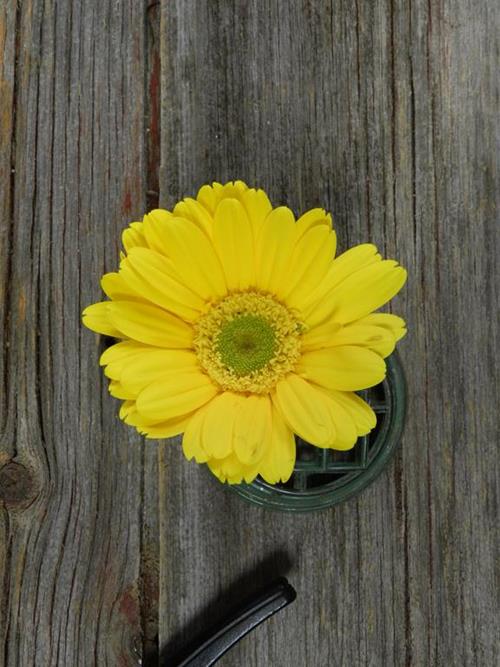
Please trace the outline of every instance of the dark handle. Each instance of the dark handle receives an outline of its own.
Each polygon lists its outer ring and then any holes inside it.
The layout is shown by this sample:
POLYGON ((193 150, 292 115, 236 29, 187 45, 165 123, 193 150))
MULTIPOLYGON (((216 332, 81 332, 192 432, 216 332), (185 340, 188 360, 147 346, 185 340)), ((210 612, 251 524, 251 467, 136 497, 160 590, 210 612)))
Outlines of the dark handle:
POLYGON ((285 578, 280 578, 272 585, 259 593, 252 598, 243 606, 188 657, 179 663, 177 667, 209 667, 214 664, 238 641, 261 623, 296 599, 296 592, 285 578))

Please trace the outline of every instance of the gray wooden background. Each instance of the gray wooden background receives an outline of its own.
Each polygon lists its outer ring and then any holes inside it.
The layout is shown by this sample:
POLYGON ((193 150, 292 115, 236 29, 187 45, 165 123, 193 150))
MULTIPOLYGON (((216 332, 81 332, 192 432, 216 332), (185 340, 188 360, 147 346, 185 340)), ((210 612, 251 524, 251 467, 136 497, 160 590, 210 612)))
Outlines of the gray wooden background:
POLYGON ((2 0, 0 7, 0 635, 0 663, 8 666, 160 665, 203 626, 221 615, 242 595, 277 574, 286 574, 299 592, 297 602, 248 637, 219 663, 225 667, 494 666, 498 658, 495 562, 497 512, 499 293, 499 5, 497 0, 167 0, 2 0), (287 203, 297 212, 319 204, 333 212, 341 247, 370 240, 409 269, 409 281, 393 308, 408 319, 410 334, 400 347, 409 382, 409 414, 401 449, 387 471, 358 499, 311 517, 280 516, 247 506, 212 480, 205 470, 183 460, 177 443, 145 443, 117 419, 117 402, 110 398, 97 362, 104 342, 80 326, 80 309, 100 298, 99 275, 117 266, 120 229, 159 203, 168 207, 209 180, 234 178, 266 188, 275 203, 287 203))

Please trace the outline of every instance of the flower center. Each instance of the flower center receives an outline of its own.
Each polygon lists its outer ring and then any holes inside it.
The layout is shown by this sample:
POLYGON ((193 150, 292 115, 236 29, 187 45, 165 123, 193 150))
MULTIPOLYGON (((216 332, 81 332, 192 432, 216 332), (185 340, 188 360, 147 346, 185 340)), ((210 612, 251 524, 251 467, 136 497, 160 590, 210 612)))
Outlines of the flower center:
POLYGON ((237 315, 231 320, 226 321, 222 326, 216 340, 217 350, 221 360, 226 367, 234 370, 236 376, 242 376, 259 369, 266 365, 273 358, 276 347, 276 338, 272 327, 264 317, 250 314, 237 315))
POLYGON ((267 294, 250 291, 231 294, 213 305, 195 324, 194 346, 200 362, 210 377, 224 389, 240 392, 265 393, 269 392, 279 379, 293 369, 300 356, 300 342, 303 326, 286 307, 267 294))

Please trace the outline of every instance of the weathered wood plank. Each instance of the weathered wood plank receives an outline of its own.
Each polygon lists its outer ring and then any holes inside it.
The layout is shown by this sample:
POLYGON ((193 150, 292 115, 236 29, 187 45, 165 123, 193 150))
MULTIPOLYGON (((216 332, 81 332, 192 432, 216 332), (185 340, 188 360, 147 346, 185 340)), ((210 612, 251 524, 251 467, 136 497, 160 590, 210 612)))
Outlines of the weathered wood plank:
POLYGON ((117 403, 110 399, 97 362, 104 343, 80 326, 81 308, 101 297, 97 278, 117 265, 120 230, 125 222, 142 213, 146 205, 145 74, 147 56, 145 42, 146 3, 30 0, 3 3, 0 12, 2 143, 1 204, 2 208, 1 285, 3 335, 4 387, 0 397, 2 463, 9 462, 8 478, 2 476, 0 513, 5 539, 0 567, 2 583, 2 655, 7 666, 48 665, 134 665, 139 660, 133 648, 141 644, 140 596, 145 592, 140 564, 142 507, 144 458, 140 439, 117 421, 117 403), (11 162, 8 144, 13 128, 15 178, 11 203, 8 198, 11 162), (15 128, 12 111, 16 6, 17 26, 15 128))
MULTIPOLYGON (((13 129, 15 112, 14 99, 14 72, 16 40, 15 41, 16 9, 17 3, 13 0, 3 4, 0 10, 0 53, 2 57, 0 61, 0 221, 0 331, 2 335, 3 349, 7 341, 4 337, 7 326, 8 314, 8 292, 7 279, 10 263, 10 251, 8 241, 10 226, 12 201, 11 192, 13 175, 12 171, 13 129)), ((6 354, 1 354, 0 359, 0 375, 3 392, 6 385, 6 354)), ((0 466, 8 459, 12 449, 12 443, 7 447, 2 448, 2 454, 4 458, 0 458, 0 466)), ((7 419, 7 413, 2 411, 2 419, 7 419)))
POLYGON ((231 604, 220 595, 237 580, 242 595, 275 571, 288 572, 300 596, 295 604, 249 637, 220 662, 226 665, 489 665, 496 661, 494 553, 498 482, 495 477, 497 416, 494 354, 498 347, 498 282, 492 266, 498 252, 496 197, 500 187, 494 143, 498 93, 495 29, 499 16, 497 2, 370 1, 203 3, 191 1, 162 2, 162 137, 161 202, 167 206, 210 180, 242 179, 265 188, 275 202, 287 203, 297 212, 318 204, 333 210, 341 247, 369 239, 409 268, 409 284, 394 306, 407 317, 411 333, 402 347, 410 391, 409 415, 402 449, 388 470, 361 498, 314 517, 281 516, 248 507, 216 484, 204 470, 183 461, 177 444, 164 446, 160 471, 160 641, 167 655, 231 604))
MULTIPOLYGON (((142 659, 145 666, 158 664, 158 611, 159 589, 159 559, 160 555, 158 499, 158 464, 159 454, 157 445, 147 440, 143 450, 143 487, 141 527, 142 537, 141 543, 140 596, 142 627, 142 659)), ((146 39, 147 52, 145 102, 146 112, 146 205, 148 210, 158 207, 159 187, 160 141, 160 44, 159 36, 160 16, 160 6, 156 0, 149 0, 147 4, 146 39)))
MULTIPOLYGON (((3 4, 0 8, 0 52, 2 56, 0 62, 0 342, 4 353, 0 355, 0 392, 4 392, 7 385, 6 366, 7 351, 5 334, 8 321, 7 313, 8 301, 7 277, 10 265, 8 239, 10 227, 12 198, 11 200, 13 135, 12 130, 14 122, 14 79, 15 45, 16 1, 12 0, 3 4)), ((0 510, 0 574, 4 575, 2 564, 7 562, 9 555, 8 545, 9 521, 6 513, 0 510)), ((2 592, 0 592, 0 646, 4 646, 8 615, 6 607, 2 602, 2 592)), ((0 472, 12 457, 14 442, 4 442, 0 448, 0 472)), ((4 430, 7 417, 6 411, 0 411, 0 433, 4 430)), ((3 577, 0 591, 4 591, 4 581, 3 577)))

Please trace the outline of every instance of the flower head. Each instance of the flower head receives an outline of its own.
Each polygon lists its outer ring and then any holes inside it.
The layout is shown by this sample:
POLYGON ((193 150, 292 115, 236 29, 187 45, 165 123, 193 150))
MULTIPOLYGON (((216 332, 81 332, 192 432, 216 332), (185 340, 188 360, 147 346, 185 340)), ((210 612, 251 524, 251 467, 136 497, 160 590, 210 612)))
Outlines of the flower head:
POLYGON ((166 438, 182 433, 185 457, 207 464, 218 479, 232 483, 249 482, 259 475, 272 484, 287 480, 294 469, 296 434, 318 448, 349 449, 376 425, 374 411, 355 392, 377 384, 385 377, 385 359, 406 331, 404 321, 395 315, 373 312, 391 299, 406 281, 406 271, 393 260, 383 260, 373 244, 358 245, 335 258, 336 238, 330 215, 321 209, 310 210, 297 220, 287 207, 272 208, 267 195, 240 182, 202 186, 195 200, 187 197, 170 211, 155 209, 123 232, 124 250, 118 272, 104 275, 101 284, 109 300, 89 306, 83 313, 84 324, 92 330, 121 340, 106 350, 101 357, 111 394, 123 401, 119 416, 148 438, 166 438))

